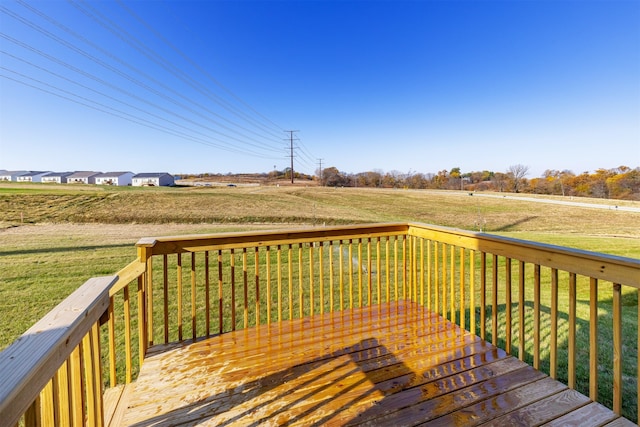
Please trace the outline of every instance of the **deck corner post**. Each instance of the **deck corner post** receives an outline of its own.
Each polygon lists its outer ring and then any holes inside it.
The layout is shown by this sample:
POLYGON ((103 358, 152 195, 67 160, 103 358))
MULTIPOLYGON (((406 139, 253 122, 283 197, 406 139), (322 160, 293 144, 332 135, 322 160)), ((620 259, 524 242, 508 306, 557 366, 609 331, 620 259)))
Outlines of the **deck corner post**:
POLYGON ((143 326, 139 329, 145 336, 140 338, 142 343, 145 343, 142 350, 143 354, 153 343, 153 312, 152 301, 153 297, 152 290, 152 265, 153 247, 145 245, 138 245, 138 260, 145 265, 145 271, 143 275, 142 292, 142 298, 138 300, 141 304, 139 309, 142 311, 141 319, 143 322, 143 326))

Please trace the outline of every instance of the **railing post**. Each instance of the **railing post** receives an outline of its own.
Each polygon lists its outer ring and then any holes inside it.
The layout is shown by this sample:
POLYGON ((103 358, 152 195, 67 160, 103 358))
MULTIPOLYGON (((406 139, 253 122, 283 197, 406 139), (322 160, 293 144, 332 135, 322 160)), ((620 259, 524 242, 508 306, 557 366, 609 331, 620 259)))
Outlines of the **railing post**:
MULTIPOLYGON (((596 402, 598 393, 598 341, 597 337, 598 333, 598 281, 594 278, 590 278, 590 342, 589 346, 590 352, 590 392, 589 397, 596 402)), ((574 292, 574 296, 571 303, 575 305, 575 275, 573 275, 572 289, 574 292)), ((575 341, 575 323, 571 332, 575 341)), ((573 307, 573 313, 575 313, 575 307, 573 307)), ((574 354, 575 352, 575 343, 574 345, 574 354)))
POLYGON ((622 413, 622 352, 622 293, 620 284, 614 282, 613 287, 613 407, 613 411, 620 416, 622 413))
POLYGON ((149 345, 153 344, 152 319, 152 299, 149 295, 152 285, 152 259, 153 249, 148 246, 138 246, 138 259, 146 265, 145 272, 138 280, 138 322, 140 338, 139 361, 141 366, 145 355, 149 345))

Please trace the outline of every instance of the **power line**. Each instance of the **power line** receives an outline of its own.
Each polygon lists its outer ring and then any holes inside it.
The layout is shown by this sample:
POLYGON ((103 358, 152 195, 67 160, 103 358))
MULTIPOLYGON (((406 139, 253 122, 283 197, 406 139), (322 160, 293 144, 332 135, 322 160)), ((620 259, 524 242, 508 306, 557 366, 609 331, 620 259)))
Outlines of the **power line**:
MULTIPOLYGON (((35 40, 31 37, 14 38, 7 34, 0 34, 2 38, 13 43, 22 53, 2 51, 4 55, 29 66, 56 79, 47 81, 19 72, 8 67, 1 67, 7 72, 20 77, 1 76, 4 78, 92 109, 188 140, 230 151, 267 158, 264 154, 257 151, 275 154, 283 149, 276 142, 279 138, 272 130, 283 131, 280 127, 224 87, 201 67, 122 2, 117 2, 149 32, 180 55, 182 59, 223 90, 239 104, 235 105, 211 91, 209 87, 142 42, 131 33, 89 4, 68 1, 81 13, 163 70, 190 87, 198 94, 215 103, 227 113, 247 124, 243 124, 224 116, 178 90, 161 78, 144 71, 136 66, 136 62, 120 58, 111 52, 125 52, 114 45, 104 46, 105 41, 99 42, 95 38, 91 39, 22 0, 16 0, 18 4, 40 19, 46 22, 59 33, 54 34, 23 14, 5 7, 5 2, 0 9, 5 14, 31 30, 63 46, 79 58, 71 63, 62 60, 62 55, 49 55, 50 47, 38 48, 38 42, 33 46, 20 40, 35 40), (76 86, 106 99, 108 103, 61 88, 61 81, 76 86), (150 97, 121 87, 112 76, 117 76, 154 95, 150 97), (89 72, 92 68, 84 65, 84 61, 97 65, 114 75, 96 75, 89 72), (117 103, 147 115, 151 120, 130 113, 114 107, 110 103, 117 103), (37 64, 27 59, 26 51, 32 53, 49 62, 37 64), (94 50, 99 56, 79 48, 78 41, 94 50), (57 67, 51 67, 50 61, 68 71, 61 74, 53 71, 57 67), (106 87, 108 91, 99 90, 96 84, 106 87), (212 133, 218 135, 221 139, 211 137, 212 133), (163 115, 173 117, 179 121, 172 120, 163 115), (135 102, 127 102, 127 97, 135 102), (208 126, 207 121, 216 127, 208 126), (159 110, 160 115, 152 110, 159 110)), ((303 145, 298 160, 304 163, 309 163, 309 155, 303 145)), ((82 21, 65 12, 64 16, 73 19, 73 26, 78 28, 82 21)), ((289 148, 291 157, 293 167, 293 148, 289 148)))
MULTIPOLYGON (((139 74, 147 80, 152 82, 159 86, 166 91, 180 97, 190 103, 194 104, 196 108, 193 108, 162 92, 152 87, 146 83, 92 55, 58 36, 48 31, 22 16, 3 7, 0 9, 6 14, 91 61, 159 97, 222 128, 233 132, 237 132, 229 127, 206 116, 199 110, 203 110, 239 127, 242 127, 214 112, 188 98, 140 70, 132 66, 126 61, 120 59, 86 39, 81 36, 81 40, 93 47, 100 52, 139 74)), ((68 28, 47 16, 47 20, 67 32, 68 28)), ((238 133, 245 140, 250 140, 260 144, 260 141, 242 134, 238 133)), ((241 139, 218 132, 216 133, 236 140, 242 143, 241 139)), ((31 6, 25 5, 35 13, 41 13, 31 6)), ((77 33, 70 31, 72 35, 77 36, 77 33)))
POLYGON ((1 77, 58 97, 75 103, 137 124, 191 141, 221 149, 226 151, 244 154, 249 154, 264 158, 275 158, 262 155, 258 153, 254 153, 243 150, 234 149, 225 145, 215 144, 209 141, 210 137, 206 140, 189 135, 185 133, 179 132, 167 127, 130 114, 70 92, 60 88, 54 87, 44 82, 29 77, 3 67, 0 68, 41 84, 61 92, 57 93, 51 90, 45 89, 15 78, 6 75, 0 74, 1 77), (68 96, 76 97, 82 101, 74 99, 68 96), (88 104, 89 102, 95 105, 88 104))

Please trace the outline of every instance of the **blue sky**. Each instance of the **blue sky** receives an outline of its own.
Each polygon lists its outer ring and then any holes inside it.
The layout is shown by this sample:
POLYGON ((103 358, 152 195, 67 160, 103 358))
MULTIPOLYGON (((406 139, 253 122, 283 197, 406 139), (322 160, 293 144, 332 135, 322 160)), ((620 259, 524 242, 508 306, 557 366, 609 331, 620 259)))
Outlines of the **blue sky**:
POLYGON ((83 2, 0 0, 0 169, 201 172, 265 172, 289 166, 287 130, 296 130, 295 169, 312 174, 320 163, 351 173, 373 170, 428 173, 447 169, 504 171, 513 164, 527 165, 532 179, 547 169, 568 169, 576 173, 620 166, 640 167, 640 1, 297 1, 161 1, 83 2))

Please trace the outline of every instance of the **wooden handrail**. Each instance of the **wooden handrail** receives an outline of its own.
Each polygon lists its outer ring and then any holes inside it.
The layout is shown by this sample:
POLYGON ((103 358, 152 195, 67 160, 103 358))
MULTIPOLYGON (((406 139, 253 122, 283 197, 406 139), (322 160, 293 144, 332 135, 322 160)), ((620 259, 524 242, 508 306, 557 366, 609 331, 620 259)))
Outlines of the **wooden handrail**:
POLYGON ((529 263, 571 272, 581 275, 622 284, 640 289, 640 259, 635 259, 535 242, 481 233, 470 232, 457 229, 420 224, 409 224, 408 234, 436 241, 496 255, 503 256, 529 263))
POLYGON ((60 367, 109 307, 109 289, 116 280, 116 275, 90 279, 28 330, 0 354, 0 371, 3 377, 0 387, 0 419, 4 425, 16 425, 19 419, 60 367))
POLYGON ((238 249, 253 247, 284 245, 312 242, 324 242, 333 240, 366 238, 384 236, 406 234, 408 227, 407 223, 386 223, 382 224, 373 224, 345 226, 325 227, 279 231, 230 232, 211 235, 198 235, 142 238, 135 244, 140 248, 149 248, 152 255, 158 255, 233 248, 238 249))
POLYGON ((138 260, 134 260, 128 265, 116 273, 117 280, 109 290, 109 295, 112 296, 116 294, 126 286, 132 281, 143 274, 145 273, 146 267, 145 263, 141 262, 138 260))

